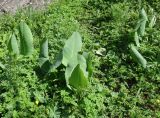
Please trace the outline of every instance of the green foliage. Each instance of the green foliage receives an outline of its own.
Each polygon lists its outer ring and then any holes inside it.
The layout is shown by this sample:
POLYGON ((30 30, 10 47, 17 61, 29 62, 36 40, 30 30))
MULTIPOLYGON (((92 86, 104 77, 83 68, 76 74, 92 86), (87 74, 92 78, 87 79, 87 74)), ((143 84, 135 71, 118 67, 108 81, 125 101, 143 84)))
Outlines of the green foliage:
POLYGON ((69 79, 69 83, 70 85, 78 90, 80 90, 84 89, 88 87, 88 80, 87 79, 89 78, 86 77, 79 64, 74 68, 74 69, 69 79))
POLYGON ((27 24, 23 21, 21 21, 20 24, 19 28, 20 34, 20 53, 23 55, 28 56, 26 55, 31 55, 33 52, 33 37, 30 29, 27 24))
MULTIPOLYGON (((79 90, 84 88, 87 87, 88 83, 88 72, 86 71, 87 67, 87 63, 86 60, 83 55, 80 55, 79 53, 81 50, 82 44, 82 40, 80 35, 78 32, 74 32, 72 35, 66 42, 63 49, 63 52, 60 52, 55 61, 54 64, 51 64, 48 59, 48 40, 45 40, 41 42, 40 47, 40 55, 39 60, 41 69, 45 72, 50 72, 48 71, 53 70, 57 68, 62 64, 66 67, 65 74, 66 83, 69 88, 71 87, 68 85, 72 85, 75 88, 79 90)), ((89 64, 90 68, 91 68, 91 63, 90 66, 89 64)), ((92 60, 87 60, 90 61, 92 60)))
POLYGON ((93 67, 91 54, 84 52, 83 53, 84 58, 85 57, 87 65, 88 77, 91 77, 93 73, 93 67))
POLYGON ((131 53, 133 56, 133 57, 135 60, 136 61, 141 64, 143 68, 146 68, 147 62, 141 54, 139 53, 134 45, 131 45, 131 53))
POLYGON ((6 67, 0 62, 0 67, 3 69, 6 67))
MULTIPOLYGON (((45 118, 59 118, 63 117, 84 118, 129 117, 138 117, 142 118, 159 117, 160 105, 159 87, 160 79, 159 43, 160 35, 159 26, 160 24, 158 20, 159 16, 159 1, 141 0, 141 4, 134 0, 127 1, 125 0, 80 0, 66 0, 64 1, 56 1, 45 10, 35 11, 31 8, 27 8, 15 14, 16 15, 5 14, 0 17, 0 47, 0 62, 2 62, 0 69, 0 117, 9 118, 13 117, 28 118, 32 117, 45 118), (74 31, 80 32, 83 40, 82 50, 77 52, 77 65, 73 68, 69 79, 71 88, 80 88, 85 85, 86 89, 82 91, 74 91, 66 88, 65 73, 67 67, 62 64, 63 56, 63 47, 66 43, 65 42, 74 31), (19 38, 19 23, 23 19, 30 28, 34 37, 33 43, 34 45, 34 53, 30 57, 18 55, 18 58, 14 58, 15 55, 8 55, 8 48, 6 43, 10 41, 11 30, 14 33, 17 39, 17 43, 21 42, 21 35, 19 38), (129 53, 131 49, 128 45, 135 43, 133 50, 137 53, 138 50, 147 61, 147 68, 145 69, 140 66, 134 61, 129 53), (141 19, 139 11, 138 10, 142 8, 144 8, 146 12, 148 20, 145 25, 145 32, 142 27, 144 35, 142 37, 139 32, 140 28, 135 32, 135 24, 137 24, 137 19, 141 19), (38 58, 44 62, 43 65, 38 66, 38 58), (84 79, 85 76, 85 81, 79 81, 77 84, 76 81, 84 79), (88 74, 88 76, 84 73, 84 69, 88 74), (1 68, 5 65, 5 69, 1 68), (76 75, 80 73, 80 77, 76 75)), ((74 43, 78 42, 76 37, 73 42, 74 43)), ((72 59, 66 62, 72 63, 72 59)))
POLYGON ((134 40, 136 44, 137 47, 140 47, 140 42, 139 41, 140 37, 139 37, 137 32, 135 32, 134 36, 134 40))
POLYGON ((12 34, 12 35, 9 41, 8 45, 8 49, 10 53, 13 53, 17 55, 19 54, 18 42, 17 41, 15 34, 12 34))
POLYGON ((76 32, 74 33, 73 33, 71 37, 67 40, 63 49, 63 60, 62 61, 63 65, 67 66, 71 63, 69 62, 73 62, 77 63, 77 60, 78 52, 82 51, 81 50, 82 44, 82 40, 80 34, 76 32))
MULTIPOLYGON (((41 41, 40 46, 40 50, 39 61, 40 67, 44 66, 45 63, 49 60, 48 49, 48 39, 45 39, 41 41)), ((47 68, 49 68, 48 66, 47 68)))
POLYGON ((41 41, 40 46, 40 56, 38 57, 42 58, 40 57, 48 58, 49 57, 48 54, 48 39, 45 39, 41 41))
POLYGON ((83 85, 82 84, 84 80, 84 86, 86 86, 87 82, 85 82, 89 80, 85 79, 88 77, 86 70, 87 66, 86 65, 86 61, 84 57, 83 56, 83 55, 78 54, 81 50, 82 44, 82 40, 80 34, 78 32, 74 32, 71 37, 67 40, 63 49, 63 56, 62 63, 65 67, 66 66, 65 76, 67 85, 69 85, 70 83, 71 82, 71 85, 72 85, 78 89, 80 89, 80 87, 81 85, 83 89, 83 85), (76 76, 75 76, 78 72, 80 76, 81 77, 76 78, 76 76), (77 78, 77 83, 72 81, 74 80, 76 81, 77 78), (78 65, 80 66, 78 69, 78 65), (76 85, 79 84, 79 86, 76 85), (71 81, 70 80, 68 79, 71 79, 71 81))
POLYGON ((141 36, 144 36, 145 31, 146 23, 148 20, 147 15, 144 9, 143 8, 140 12, 140 17, 135 30, 139 32, 137 33, 141 36))

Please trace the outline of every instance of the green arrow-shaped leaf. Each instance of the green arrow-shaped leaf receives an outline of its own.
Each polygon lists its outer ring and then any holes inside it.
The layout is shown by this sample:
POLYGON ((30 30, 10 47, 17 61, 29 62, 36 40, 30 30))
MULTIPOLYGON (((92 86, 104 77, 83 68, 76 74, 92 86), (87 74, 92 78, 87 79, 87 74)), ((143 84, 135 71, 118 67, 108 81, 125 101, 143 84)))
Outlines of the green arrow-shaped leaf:
POLYGON ((8 45, 8 49, 10 53, 14 52, 13 53, 18 55, 19 54, 19 50, 17 40, 15 34, 13 33, 9 41, 8 45))
POLYGON ((31 55, 33 52, 34 47, 33 46, 33 37, 30 29, 26 23, 22 21, 20 23, 20 29, 19 27, 20 35, 20 53, 23 55, 28 56, 26 55, 31 55))
POLYGON ((48 39, 45 39, 41 41, 40 46, 40 53, 39 57, 43 57, 48 58, 49 57, 48 54, 48 39))
POLYGON ((144 36, 145 31, 146 23, 148 20, 147 15, 144 9, 143 8, 140 12, 140 18, 135 29, 137 31, 138 35, 143 36, 144 36))
POLYGON ((87 88, 88 84, 88 81, 83 72, 79 64, 74 68, 74 69, 72 73, 70 78, 69 79, 69 85, 78 90, 81 90, 87 88))
POLYGON ((139 53, 134 45, 132 45, 130 46, 131 50, 131 54, 132 56, 135 60, 136 61, 140 64, 141 64, 143 68, 146 68, 147 62, 143 56, 139 53))
POLYGON ((82 44, 82 40, 80 34, 78 32, 74 32, 71 37, 67 40, 63 49, 63 55, 62 64, 66 66, 73 60, 77 60, 76 57, 77 59, 77 55, 79 51, 81 51, 82 44))

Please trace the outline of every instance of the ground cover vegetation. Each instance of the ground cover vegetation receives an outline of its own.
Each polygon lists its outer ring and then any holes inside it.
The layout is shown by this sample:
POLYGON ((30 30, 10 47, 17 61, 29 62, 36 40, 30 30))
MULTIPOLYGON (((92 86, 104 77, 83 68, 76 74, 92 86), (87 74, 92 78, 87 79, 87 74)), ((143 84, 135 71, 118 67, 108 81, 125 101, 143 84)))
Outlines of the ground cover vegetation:
POLYGON ((160 33, 159 29, 160 21, 159 8, 160 2, 157 0, 152 1, 148 0, 89 0, 59 0, 52 3, 46 10, 34 11, 31 7, 18 11, 15 15, 5 14, 0 17, 0 95, 0 117, 9 118, 47 118, 45 117, 54 118, 66 117, 73 118, 104 118, 108 117, 115 118, 119 117, 122 118, 126 117, 133 118, 160 118, 160 33))

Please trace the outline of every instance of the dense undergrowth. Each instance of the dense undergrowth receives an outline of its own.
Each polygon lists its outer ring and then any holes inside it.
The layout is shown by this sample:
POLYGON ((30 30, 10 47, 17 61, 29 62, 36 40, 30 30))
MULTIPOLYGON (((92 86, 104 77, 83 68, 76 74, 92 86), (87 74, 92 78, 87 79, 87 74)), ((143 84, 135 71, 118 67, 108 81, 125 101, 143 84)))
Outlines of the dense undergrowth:
POLYGON ((54 3, 48 7, 48 9, 41 11, 33 11, 31 8, 21 11, 14 15, 6 14, 0 17, 0 61, 5 65, 6 69, 0 69, 0 117, 9 118, 11 117, 16 118, 26 117, 41 118, 76 117, 93 118, 120 117, 143 118, 160 117, 160 48, 160 37, 159 24, 160 26, 159 6, 160 2, 155 0, 151 2, 150 0, 145 1, 131 0, 130 1, 124 0, 73 0, 61 0, 54 3), (50 61, 54 63, 55 56, 60 52, 66 41, 74 31, 78 31, 82 36, 83 45, 82 50, 90 53, 92 57, 93 69, 93 74, 91 78, 91 84, 87 89, 80 92, 70 90, 66 85, 63 66, 60 66, 58 72, 52 72, 46 75, 38 68, 39 48, 40 42, 45 39, 48 39, 49 43, 49 53, 50 61), (25 21, 31 29, 33 36, 34 47, 35 49, 33 55, 29 57, 19 57, 16 63, 11 55, 10 57, 6 45, 12 33, 18 34, 18 26, 21 20, 25 21), (134 33, 139 17, 139 12, 143 7, 147 14, 148 18, 144 35, 140 41, 139 51, 147 61, 147 66, 145 69, 133 59, 130 53, 129 43, 134 43, 134 33), (154 13, 157 19, 153 28, 148 27, 154 13))

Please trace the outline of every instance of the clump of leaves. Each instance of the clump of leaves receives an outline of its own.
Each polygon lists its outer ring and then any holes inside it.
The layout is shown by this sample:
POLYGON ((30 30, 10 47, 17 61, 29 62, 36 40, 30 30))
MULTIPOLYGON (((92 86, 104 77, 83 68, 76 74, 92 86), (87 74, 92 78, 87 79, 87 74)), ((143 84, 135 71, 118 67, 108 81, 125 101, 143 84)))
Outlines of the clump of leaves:
MULTIPOLYGON (((135 43, 137 47, 140 47, 140 41, 138 41, 143 39, 140 37, 144 36, 145 33, 146 23, 148 20, 147 15, 144 9, 142 9, 139 14, 140 14, 139 17, 139 21, 138 19, 137 25, 135 29, 134 38, 135 43)), ((142 56, 133 44, 131 44, 130 47, 131 50, 130 51, 132 56, 135 60, 136 61, 140 64, 141 64, 143 68, 146 68, 147 62, 143 56, 142 56)))
POLYGON ((33 37, 30 29, 27 24, 23 21, 21 21, 19 27, 20 39, 20 43, 18 46, 18 42, 14 33, 12 35, 10 39, 8 44, 8 48, 9 52, 14 54, 19 55, 19 51, 21 55, 28 56, 32 54, 33 52, 33 48, 34 50, 33 45, 33 37), (20 46, 20 51, 19 49, 20 46))
POLYGON ((78 90, 86 89, 89 83, 89 79, 88 79, 92 74, 92 67, 90 57, 90 55, 86 53, 82 53, 81 51, 82 45, 82 39, 79 33, 78 32, 74 32, 70 38, 66 41, 64 46, 62 50, 58 55, 56 59, 54 64, 52 64, 49 62, 48 53, 48 41, 47 39, 41 42, 40 53, 40 59, 39 57, 40 62, 40 66, 42 70, 46 70, 44 69, 49 68, 48 71, 50 71, 59 67, 61 64, 65 66, 65 78, 67 86, 71 89, 72 87, 78 90))

